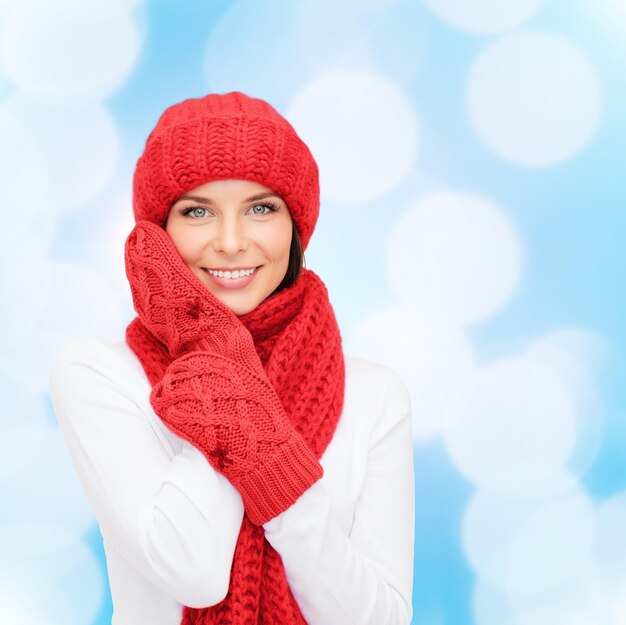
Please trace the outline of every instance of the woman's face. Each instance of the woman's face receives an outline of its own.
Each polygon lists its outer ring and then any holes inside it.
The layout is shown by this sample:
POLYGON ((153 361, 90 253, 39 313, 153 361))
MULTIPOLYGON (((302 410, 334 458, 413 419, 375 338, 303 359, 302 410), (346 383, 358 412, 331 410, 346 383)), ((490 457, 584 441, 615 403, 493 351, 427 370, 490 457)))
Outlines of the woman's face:
POLYGON ((165 227, 179 253, 187 265, 217 298, 239 316, 254 309, 278 287, 287 272, 292 234, 292 220, 285 202, 270 189, 258 183, 245 180, 228 179, 209 182, 188 191, 177 199, 170 210, 165 227))

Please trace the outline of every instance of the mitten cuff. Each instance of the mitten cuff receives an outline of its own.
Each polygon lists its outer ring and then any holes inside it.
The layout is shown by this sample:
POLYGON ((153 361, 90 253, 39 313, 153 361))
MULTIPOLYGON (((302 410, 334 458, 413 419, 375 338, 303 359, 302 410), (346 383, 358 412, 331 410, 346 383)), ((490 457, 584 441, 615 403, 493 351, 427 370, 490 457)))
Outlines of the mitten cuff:
POLYGON ((288 508, 314 483, 323 476, 323 468, 305 442, 301 435, 294 431, 294 435, 274 454, 262 465, 256 468, 235 485, 241 494, 246 512, 251 522, 260 526, 288 508))

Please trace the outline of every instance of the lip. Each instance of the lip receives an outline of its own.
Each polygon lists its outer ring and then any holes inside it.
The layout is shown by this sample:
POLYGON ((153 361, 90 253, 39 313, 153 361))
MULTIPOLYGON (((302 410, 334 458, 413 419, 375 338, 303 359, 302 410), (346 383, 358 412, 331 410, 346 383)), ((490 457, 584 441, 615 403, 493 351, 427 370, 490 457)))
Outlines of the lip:
MULTIPOLYGON (((206 268, 202 268, 206 274, 214 283, 223 288, 230 289, 238 289, 247 286, 254 279, 261 267, 257 267, 253 273, 247 276, 234 279, 220 278, 211 274, 206 268)), ((234 271, 236 268, 230 269, 214 269, 217 270, 227 270, 234 271)))

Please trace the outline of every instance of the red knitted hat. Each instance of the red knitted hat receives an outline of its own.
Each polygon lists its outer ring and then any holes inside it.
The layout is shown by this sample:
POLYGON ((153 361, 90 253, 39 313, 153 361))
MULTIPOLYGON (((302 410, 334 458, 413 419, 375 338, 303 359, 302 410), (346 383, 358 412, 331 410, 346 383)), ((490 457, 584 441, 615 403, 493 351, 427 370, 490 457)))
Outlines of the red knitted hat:
POLYGON ((172 203, 180 195, 195 187, 210 181, 230 178, 254 181, 266 186, 283 198, 295 223, 304 250, 313 232, 319 213, 319 177, 317 165, 308 147, 299 137, 290 123, 265 101, 235 91, 224 94, 210 94, 200 98, 192 98, 173 105, 165 110, 147 139, 144 151, 137 162, 133 180, 133 213, 136 221, 144 219, 164 226, 172 203))

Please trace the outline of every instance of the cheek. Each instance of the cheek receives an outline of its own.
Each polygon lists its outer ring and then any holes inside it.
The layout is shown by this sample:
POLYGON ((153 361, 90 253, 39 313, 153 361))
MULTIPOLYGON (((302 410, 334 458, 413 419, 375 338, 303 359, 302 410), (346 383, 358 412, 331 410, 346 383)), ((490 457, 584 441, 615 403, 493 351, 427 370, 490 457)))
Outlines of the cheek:
POLYGON ((197 236, 194 236, 195 231, 192 229, 191 233, 189 229, 170 227, 172 228, 166 229, 179 254, 186 263, 187 264, 192 264, 197 260, 201 246, 197 236))
POLYGON ((271 230, 265 240, 266 253, 275 260, 284 260, 286 256, 287 261, 288 260, 291 243, 292 233, 292 228, 291 221, 271 230))

